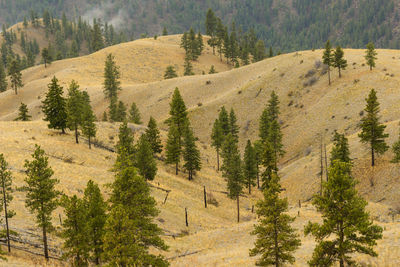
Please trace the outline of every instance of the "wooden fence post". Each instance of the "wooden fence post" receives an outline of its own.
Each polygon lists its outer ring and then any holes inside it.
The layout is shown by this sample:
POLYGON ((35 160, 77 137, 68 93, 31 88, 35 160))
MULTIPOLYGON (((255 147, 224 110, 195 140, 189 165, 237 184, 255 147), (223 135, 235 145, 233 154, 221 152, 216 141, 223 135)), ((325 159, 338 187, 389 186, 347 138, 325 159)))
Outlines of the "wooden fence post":
POLYGON ((206 192, 206 188, 204 185, 204 203, 206 209, 207 207, 207 199, 206 192))

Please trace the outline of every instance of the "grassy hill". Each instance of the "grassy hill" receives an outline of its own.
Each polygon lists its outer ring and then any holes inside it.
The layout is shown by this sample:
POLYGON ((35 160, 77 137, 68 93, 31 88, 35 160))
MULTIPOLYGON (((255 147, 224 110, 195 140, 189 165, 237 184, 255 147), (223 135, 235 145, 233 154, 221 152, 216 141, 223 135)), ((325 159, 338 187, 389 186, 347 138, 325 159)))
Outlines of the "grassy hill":
MULTIPOLYGON (((184 51, 178 47, 180 36, 167 36, 156 39, 144 39, 107 48, 88 56, 54 62, 48 69, 41 65, 23 71, 24 87, 17 96, 10 90, 0 94, 0 145, 16 176, 16 187, 24 184, 23 162, 33 151, 34 144, 39 143, 50 157, 50 163, 61 182, 60 187, 67 193, 81 193, 88 179, 93 179, 102 186, 112 181, 111 167, 115 158, 115 154, 100 148, 88 149, 86 144, 75 145, 72 133, 62 135, 47 129, 46 123, 41 121, 40 105, 50 80, 55 74, 65 87, 73 78, 90 94, 97 117, 101 115, 107 106, 102 90, 103 66, 107 52, 115 54, 117 63, 121 68, 123 89, 118 97, 127 104, 136 101, 145 122, 152 115, 160 124, 164 142, 167 128, 163 123, 168 115, 170 97, 175 87, 179 88, 189 110, 189 114, 195 133, 199 138, 204 168, 192 182, 187 181, 185 173, 175 177, 173 168, 159 161, 159 172, 153 185, 171 191, 164 205, 165 192, 153 186, 152 191, 161 213, 156 222, 166 231, 165 239, 171 248, 165 255, 171 259, 172 266, 186 266, 193 263, 197 266, 252 266, 255 260, 248 257, 248 249, 252 247, 254 239, 249 234, 256 219, 250 208, 261 196, 259 192, 241 200, 242 223, 235 223, 235 204, 220 191, 225 191, 225 181, 215 170, 215 151, 209 146, 211 127, 221 106, 235 109, 240 127, 241 150, 247 139, 256 139, 258 132, 258 120, 272 90, 276 91, 281 102, 281 123, 284 136, 283 140, 286 154, 280 164, 283 188, 287 189, 283 194, 289 198, 291 215, 298 214, 299 209, 296 205, 299 199, 304 203, 294 225, 301 232, 308 220, 319 220, 319 216, 308 201, 319 188, 320 138, 324 138, 329 153, 331 136, 334 130, 345 132, 350 141, 351 155, 354 159, 354 175, 360 182, 358 189, 370 203, 369 209, 375 221, 385 228, 383 240, 379 242, 378 251, 381 257, 373 259, 359 255, 358 260, 367 265, 378 266, 395 266, 399 264, 400 249, 397 245, 400 237, 399 215, 392 224, 389 209, 399 210, 400 166, 390 163, 391 153, 379 158, 374 170, 369 165, 369 152, 359 141, 357 128, 368 92, 372 88, 376 88, 381 106, 382 121, 388 126, 387 131, 390 135, 388 143, 392 144, 399 135, 398 123, 400 116, 400 96, 397 90, 400 74, 400 51, 390 50, 378 50, 377 68, 371 71, 364 64, 364 50, 345 49, 345 56, 350 65, 339 80, 336 70, 332 72, 333 84, 328 86, 327 75, 319 61, 323 51, 306 51, 282 55, 247 66, 231 70, 207 49, 205 54, 194 64, 195 76, 163 80, 162 75, 167 65, 175 65, 181 77, 183 70, 184 51), (33 122, 11 122, 15 117, 20 101, 26 103, 34 118, 33 122), (203 206, 203 185, 218 202, 218 206, 210 205, 206 210, 203 206), (219 73, 211 75, 201 75, 202 71, 206 72, 214 64, 219 73), (185 227, 184 208, 189 210, 189 228, 185 227), (369 185, 372 178, 375 186, 369 185)), ((24 206, 24 194, 19 191, 13 204, 18 213, 12 224, 19 229, 36 230, 24 206)), ((117 140, 118 124, 99 122, 99 141, 108 146, 113 147, 117 140)), ((314 243, 311 238, 302 237, 303 245, 296 254, 297 266, 304 266, 311 255, 314 243)), ((24 254, 17 254, 9 260, 17 266, 41 260, 24 254)), ((53 238, 51 245, 57 245, 59 241, 53 238)), ((57 211, 54 220, 59 226, 57 211)))

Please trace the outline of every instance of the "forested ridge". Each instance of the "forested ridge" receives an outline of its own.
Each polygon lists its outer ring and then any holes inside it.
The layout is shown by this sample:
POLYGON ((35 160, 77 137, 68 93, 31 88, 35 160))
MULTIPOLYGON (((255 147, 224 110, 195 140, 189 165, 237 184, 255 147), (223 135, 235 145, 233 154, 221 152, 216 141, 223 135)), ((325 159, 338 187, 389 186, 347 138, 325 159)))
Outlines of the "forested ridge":
POLYGON ((39 1, 19 0, 0 0, 0 23, 12 24, 23 20, 24 16, 29 17, 31 9, 41 15, 46 8, 61 19, 63 11, 70 20, 77 20, 80 15, 88 20, 99 18, 114 25, 124 31, 128 36, 136 38, 145 35, 152 36, 161 32, 165 25, 170 33, 182 33, 192 27, 196 30, 204 31, 204 16, 208 8, 212 8, 225 24, 229 25, 234 22, 239 30, 247 31, 253 28, 257 34, 265 43, 267 47, 272 46, 274 50, 289 51, 320 48, 327 39, 344 47, 362 48, 370 41, 375 43, 380 48, 399 48, 400 44, 398 30, 399 18, 397 10, 400 0, 323 0, 319 1, 311 0, 250 0, 246 1, 236 0, 207 0, 203 1, 175 0, 162 1, 158 0, 115 0, 111 1, 103 0, 43 0, 39 1))

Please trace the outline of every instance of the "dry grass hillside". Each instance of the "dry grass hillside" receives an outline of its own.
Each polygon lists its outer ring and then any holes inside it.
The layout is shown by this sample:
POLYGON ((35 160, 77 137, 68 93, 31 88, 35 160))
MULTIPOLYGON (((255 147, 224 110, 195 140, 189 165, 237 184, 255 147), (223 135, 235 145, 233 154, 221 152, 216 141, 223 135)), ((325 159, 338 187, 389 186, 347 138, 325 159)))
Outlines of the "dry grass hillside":
MULTIPOLYGON (((166 256, 171 258, 172 266, 237 266, 253 266, 255 261, 247 256, 254 240, 249 234, 255 221, 255 217, 250 208, 260 196, 259 192, 242 200, 242 224, 234 223, 234 203, 219 191, 225 190, 225 182, 215 170, 215 153, 209 144, 211 127, 221 106, 235 109, 240 127, 241 146, 248 139, 257 139, 258 119, 273 89, 278 94, 281 102, 281 122, 286 153, 280 165, 283 186, 291 204, 290 214, 298 214, 298 209, 295 205, 299 199, 304 202, 294 226, 301 231, 308 220, 320 220, 309 200, 319 187, 319 153, 321 136, 325 141, 329 152, 333 130, 344 131, 349 138, 352 156, 355 160, 354 175, 360 182, 358 189, 370 202, 369 208, 375 220, 385 228, 384 239, 378 245, 379 258, 357 257, 364 264, 374 266, 399 266, 400 244, 400 231, 399 216, 393 224, 389 215, 390 209, 399 210, 400 169, 398 165, 390 163, 391 153, 379 158, 376 168, 369 167, 369 153, 365 146, 361 145, 357 136, 360 115, 365 105, 365 98, 371 88, 376 88, 381 106, 382 121, 387 124, 390 146, 399 136, 400 98, 398 91, 400 72, 400 51, 388 50, 378 50, 377 68, 371 71, 364 65, 364 51, 345 49, 345 55, 349 65, 339 80, 336 70, 332 72, 333 84, 328 86, 327 77, 319 63, 322 51, 306 51, 278 56, 244 67, 228 71, 228 67, 212 54, 210 49, 194 64, 196 74, 206 71, 214 64, 219 74, 182 77, 163 81, 162 76, 166 66, 171 64, 176 66, 181 75, 184 55, 179 46, 179 36, 167 36, 156 39, 144 39, 108 48, 88 56, 55 62, 50 67, 38 66, 23 71, 25 87, 16 95, 10 90, 0 95, 0 148, 12 165, 16 179, 16 186, 23 185, 23 162, 32 153, 35 142, 43 146, 50 157, 50 163, 61 182, 60 187, 67 193, 80 193, 89 178, 103 185, 112 181, 112 174, 109 170, 116 155, 98 148, 89 151, 85 144, 74 145, 72 135, 60 135, 46 128, 46 124, 41 121, 40 105, 46 90, 46 86, 54 75, 66 86, 73 78, 89 93, 98 118, 107 107, 102 90, 103 63, 107 53, 115 54, 117 63, 121 68, 123 89, 118 97, 127 104, 136 102, 146 122, 151 115, 159 121, 165 138, 166 127, 161 123, 167 118, 170 98, 175 87, 179 88, 188 108, 195 133, 199 137, 204 168, 192 183, 187 181, 184 175, 174 176, 172 168, 159 162, 159 173, 153 184, 172 191, 164 205, 165 192, 154 187, 152 191, 161 211, 158 222, 168 235, 164 238, 171 247, 166 256), (21 101, 28 104, 35 122, 9 122, 16 117, 16 111, 21 101), (219 205, 204 209, 202 201, 203 185, 211 190, 219 205), (189 209, 189 229, 184 226, 184 207, 189 209), (192 253, 184 257, 177 256, 192 253)), ((19 213, 13 221, 16 228, 35 229, 24 206, 24 193, 18 193, 14 206, 19 213)), ((101 122, 99 126, 99 140, 110 146, 115 145, 118 125, 101 122)), ((302 238, 304 244, 296 254, 297 266, 304 266, 311 255, 314 244, 311 238, 302 238)), ((18 259, 25 261, 28 255, 16 255, 9 260, 19 266, 18 259)), ((59 224, 57 212, 55 222, 59 224)))

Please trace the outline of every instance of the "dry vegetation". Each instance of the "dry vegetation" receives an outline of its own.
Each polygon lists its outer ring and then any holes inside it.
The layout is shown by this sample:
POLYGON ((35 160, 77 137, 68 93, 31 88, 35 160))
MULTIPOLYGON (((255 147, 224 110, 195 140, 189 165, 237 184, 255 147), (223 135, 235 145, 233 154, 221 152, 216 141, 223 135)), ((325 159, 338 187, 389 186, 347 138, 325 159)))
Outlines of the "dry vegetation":
MULTIPOLYGON (((172 168, 159 161, 159 172, 153 185, 172 191, 164 205, 165 192, 154 187, 152 191, 161 213, 157 221, 166 233, 165 239, 171 248, 165 255, 171 258, 172 266, 252 266, 255 260, 248 257, 248 249, 252 247, 254 238, 249 234, 255 221, 255 215, 251 213, 251 207, 262 194, 258 192, 249 198, 242 198, 241 205, 242 224, 235 223, 235 204, 219 191, 225 191, 225 182, 215 170, 215 153, 209 144, 211 127, 219 109, 223 105, 235 109, 241 129, 240 134, 242 144, 249 138, 257 138, 258 119, 272 90, 276 91, 281 101, 281 118, 286 154, 280 165, 283 186, 291 204, 290 213, 297 216, 299 208, 295 206, 299 199, 304 202, 294 226, 301 232, 306 222, 320 219, 309 201, 319 187, 319 145, 321 134, 330 148, 330 139, 334 130, 344 131, 349 138, 352 155, 355 160, 354 174, 359 181, 359 190, 370 202, 369 209, 375 220, 386 229, 377 249, 380 255, 376 260, 358 255, 358 260, 366 266, 400 266, 400 216, 396 215, 392 223, 391 210, 398 211, 400 206, 400 166, 390 163, 391 152, 380 158, 374 170, 369 167, 368 150, 359 143, 357 125, 365 103, 364 99, 372 87, 377 90, 381 108, 382 121, 388 125, 387 132, 391 135, 387 143, 392 144, 399 134, 400 96, 397 89, 400 75, 400 51, 378 50, 377 68, 370 72, 363 64, 364 51, 345 49, 345 56, 350 65, 340 80, 333 71, 333 83, 329 88, 324 69, 317 63, 321 56, 321 51, 308 51, 278 56, 249 66, 231 70, 208 50, 194 65, 196 74, 207 73, 212 64, 217 68, 218 74, 184 77, 163 81, 162 76, 167 65, 175 65, 181 76, 184 56, 183 50, 179 48, 179 36, 167 36, 156 39, 144 39, 108 48, 88 56, 55 62, 47 70, 42 65, 25 70, 23 74, 25 86, 16 97, 11 90, 0 95, 0 153, 4 153, 13 169, 16 187, 23 186, 23 164, 33 151, 34 144, 39 143, 50 157, 50 163, 60 181, 60 188, 68 194, 80 193, 89 178, 103 186, 112 181, 111 167, 115 157, 112 153, 100 148, 88 149, 86 144, 74 144, 73 135, 61 135, 46 128, 46 123, 41 121, 40 105, 50 79, 54 74, 65 85, 75 78, 90 95, 96 112, 99 118, 107 106, 102 91, 102 79, 104 59, 107 53, 114 53, 122 74, 122 91, 119 96, 125 103, 136 102, 143 115, 144 122, 152 115, 158 120, 162 129, 166 129, 162 122, 167 118, 170 97, 175 87, 179 87, 188 108, 195 133, 199 137, 204 168, 192 183, 187 180, 185 174, 175 176, 172 168), (27 103, 35 122, 9 122, 14 119, 20 102, 27 103), (210 191, 218 203, 204 208, 203 197, 203 184, 210 191), (185 228, 184 213, 185 206, 189 212, 189 227, 185 228), (372 178, 376 186, 369 185, 372 178), (177 257, 184 254, 192 254, 182 257, 177 257)), ((14 228, 35 230, 32 217, 24 207, 24 193, 18 192, 13 205, 18 215, 11 220, 14 228)), ((116 143, 118 124, 99 123, 99 141, 111 147, 116 143)), ((311 255, 314 244, 313 239, 302 237, 303 245, 296 254, 297 266, 304 266, 311 255)), ((7 266, 33 265, 34 258, 19 252, 11 257, 7 266)), ((56 211, 54 222, 59 225, 58 214, 62 211, 56 211)))

